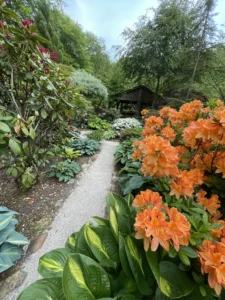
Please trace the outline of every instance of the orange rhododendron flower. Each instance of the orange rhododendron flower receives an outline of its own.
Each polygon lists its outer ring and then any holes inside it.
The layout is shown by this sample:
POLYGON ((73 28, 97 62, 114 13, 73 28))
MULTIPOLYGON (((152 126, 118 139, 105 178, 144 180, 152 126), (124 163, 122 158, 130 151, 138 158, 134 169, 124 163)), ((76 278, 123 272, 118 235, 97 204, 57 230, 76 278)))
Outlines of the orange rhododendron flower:
POLYGON ((156 129, 153 127, 151 128, 144 128, 144 130, 142 132, 142 136, 145 137, 152 135, 156 133, 156 129))
POLYGON ((210 287, 214 289, 217 295, 220 295, 223 286, 224 289, 225 287, 225 244, 211 241, 207 240, 204 240, 203 243, 202 247, 199 247, 199 251, 198 254, 200 259, 201 265, 201 272, 204 274, 208 274, 208 282, 210 287))
POLYGON ((159 112, 160 116, 164 118, 168 118, 171 108, 170 107, 166 107, 166 106, 162 108, 159 112))
POLYGON ((182 115, 183 120, 186 122, 194 121, 199 113, 202 107, 202 105, 201 101, 197 100, 195 100, 189 103, 186 103, 182 105, 179 111, 182 115))
POLYGON ((169 251, 170 245, 171 243, 178 252, 180 245, 188 245, 189 241, 188 240, 190 236, 190 224, 185 217, 175 208, 170 209, 163 206, 164 212, 157 207, 145 209, 144 211, 137 214, 136 221, 134 225, 135 229, 137 232, 135 237, 139 239, 144 239, 144 245, 145 251, 148 251, 150 245, 152 251, 156 251, 160 244, 165 250, 169 251))
POLYGON ((201 170, 197 169, 192 169, 194 170, 186 171, 188 170, 181 171, 180 169, 179 173, 180 174, 176 176, 175 180, 171 181, 170 184, 171 190, 170 195, 175 195, 178 200, 180 196, 184 196, 186 199, 186 196, 191 197, 192 197, 194 190, 195 187, 203 183, 203 178, 204 174, 201 170))
POLYGON ((225 178, 225 152, 217 152, 217 154, 214 160, 214 165, 212 166, 216 168, 215 174, 216 173, 222 173, 223 176, 221 177, 225 178))
POLYGON ((162 204, 162 198, 159 194, 159 193, 151 191, 152 190, 147 190, 145 191, 141 191, 141 193, 135 197, 134 201, 133 202, 133 206, 137 208, 142 208, 147 206, 147 205, 153 208, 153 207, 157 207, 160 208, 162 204))
POLYGON ((141 112, 141 113, 144 117, 147 113, 148 114, 149 111, 147 109, 143 109, 141 112))
POLYGON ((142 171, 145 176, 158 176, 162 177, 172 175, 170 176, 175 176, 178 172, 178 163, 179 161, 178 152, 175 147, 171 146, 170 142, 156 135, 151 136, 147 137, 140 143, 139 149, 141 150, 143 158, 142 165, 142 171))
POLYGON ((196 195, 197 197, 196 202, 198 203, 213 216, 215 215, 216 216, 221 205, 219 200, 218 195, 215 194, 210 197, 209 199, 205 197, 206 193, 205 191, 201 189, 196 195))
POLYGON ((216 221, 212 223, 216 223, 220 225, 221 225, 221 227, 217 229, 209 229, 210 233, 211 232, 213 239, 221 239, 221 242, 224 242, 225 240, 225 221, 223 220, 214 220, 216 221))
POLYGON ((190 164, 191 166, 197 168, 201 170, 206 170, 211 171, 213 155, 214 155, 213 152, 209 152, 211 153, 198 154, 194 157, 190 164))
POLYGON ((168 127, 164 127, 161 131, 161 135, 165 138, 171 141, 172 142, 174 141, 176 137, 176 133, 175 133, 174 129, 171 129, 173 128, 166 126, 168 127))
POLYGON ((163 124, 163 119, 161 117, 151 116, 150 117, 146 119, 145 126, 145 128, 149 128, 147 127, 153 128, 151 127, 156 128, 160 128, 163 124))

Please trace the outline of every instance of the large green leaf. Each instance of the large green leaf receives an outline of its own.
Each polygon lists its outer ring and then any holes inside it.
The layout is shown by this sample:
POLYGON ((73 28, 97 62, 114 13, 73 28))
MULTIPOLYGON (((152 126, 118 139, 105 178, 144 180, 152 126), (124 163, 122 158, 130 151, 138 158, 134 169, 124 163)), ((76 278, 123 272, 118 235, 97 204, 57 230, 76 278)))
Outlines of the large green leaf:
POLYGON ((125 245, 125 237, 121 234, 119 234, 119 254, 121 263, 123 270, 128 277, 130 278, 134 278, 132 271, 130 267, 126 252, 125 245))
POLYGON ((8 225, 7 227, 0 231, 0 245, 4 243, 6 239, 10 234, 10 233, 14 231, 14 228, 12 228, 8 225))
POLYGON ((10 128, 6 123, 0 122, 0 132, 8 133, 12 131, 11 130, 10 128))
POLYGON ((17 245, 13 245, 9 243, 4 243, 0 249, 0 255, 1 253, 6 255, 10 258, 12 262, 14 262, 19 259, 20 259, 22 255, 22 251, 21 250, 17 245))
POLYGON ((90 225, 85 227, 85 236, 88 244, 92 252, 96 258, 103 266, 108 267, 116 268, 118 266, 119 262, 119 255, 118 246, 116 241, 111 231, 108 227, 104 226, 97 226, 95 227, 90 225))
POLYGON ((25 289, 19 296, 17 300, 66 300, 63 290, 62 285, 62 278, 56 278, 45 278, 37 281, 32 284, 25 289))
POLYGON ((13 263, 9 256, 3 253, 0 253, 0 273, 1 273, 6 270, 12 266, 13 266, 13 263))
POLYGON ((92 218, 98 225, 105 226, 109 227, 110 225, 108 220, 106 219, 100 218, 102 217, 94 216, 96 217, 92 217, 92 218))
POLYGON ((19 144, 15 141, 12 139, 9 140, 9 145, 10 149, 15 153, 13 154, 20 155, 21 153, 21 148, 19 144))
POLYGON ((87 223, 81 228, 77 235, 75 246, 75 253, 80 253, 87 256, 93 258, 94 260, 94 256, 86 240, 85 236, 84 231, 87 226, 89 226, 89 223, 87 223))
POLYGON ((38 268, 38 272, 44 277, 62 277, 62 274, 64 266, 68 257, 71 253, 68 249, 63 248, 60 248, 53 250, 45 254, 40 258, 38 268))
POLYGON ((160 276, 160 288, 163 293, 167 296, 173 299, 182 298, 190 294, 192 291, 194 287, 194 282, 192 282, 186 274, 186 273, 181 271, 178 266, 171 262, 167 261, 163 261, 159 264, 160 276))
POLYGON ((132 237, 128 236, 125 241, 125 247, 127 256, 134 278, 136 279, 137 285, 141 293, 145 295, 149 295, 152 294, 152 290, 148 282, 147 281, 143 268, 143 260, 141 255, 141 251, 142 249, 137 248, 136 240, 132 237))
POLYGON ((93 300, 106 297, 110 297, 111 292, 110 289, 110 282, 107 274, 103 268, 96 262, 92 259, 88 257, 81 254, 72 254, 68 259, 64 268, 63 273, 63 282, 64 292, 67 300, 93 300))
MULTIPOLYGON (((185 300, 211 300, 215 299, 214 297, 209 295, 203 296, 201 294, 199 288, 199 286, 195 286, 194 289, 188 296, 180 298, 180 299, 185 300)), ((173 298, 168 297, 163 294, 159 288, 157 288, 155 298, 155 300, 169 300, 173 298)))
POLYGON ((24 245, 28 243, 29 242, 26 237, 24 237, 21 233, 15 232, 13 232, 7 237, 6 242, 17 245, 24 245))
POLYGON ((109 207, 109 216, 110 226, 113 234, 117 242, 119 242, 119 232, 118 227, 117 216, 115 210, 111 207, 109 207))
POLYGON ((109 193, 107 197, 107 202, 108 206, 114 208, 116 212, 129 216, 130 212, 130 210, 126 201, 124 198, 118 195, 113 193, 109 193))
POLYGON ((78 232, 74 232, 76 233, 71 234, 67 240, 65 244, 65 248, 71 251, 72 252, 76 251, 75 250, 75 246, 78 234, 78 232))
POLYGON ((0 230, 4 229, 10 222, 13 217, 14 212, 10 211, 9 211, 5 213, 0 213, 0 230))

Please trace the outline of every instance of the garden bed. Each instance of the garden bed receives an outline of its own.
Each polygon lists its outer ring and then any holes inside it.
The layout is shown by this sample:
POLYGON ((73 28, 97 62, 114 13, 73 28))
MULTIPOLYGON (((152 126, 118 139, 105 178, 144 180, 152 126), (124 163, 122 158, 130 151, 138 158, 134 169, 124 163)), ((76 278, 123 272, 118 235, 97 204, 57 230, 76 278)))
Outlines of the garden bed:
MULTIPOLYGON (((10 176, 6 175, 4 169, 0 170, 0 179, 1 177, 0 186, 0 205, 5 206, 19 213, 17 217, 19 222, 17 228, 17 230, 25 235, 29 239, 49 228, 53 219, 64 202, 68 197, 72 191, 79 177, 79 175, 67 183, 60 182, 55 178, 49 178, 48 175, 48 167, 42 170, 39 180, 39 183, 28 190, 23 190, 19 188, 14 179, 10 176)), ((85 156, 79 157, 76 161, 82 166, 96 159, 98 154, 91 156, 85 156)))

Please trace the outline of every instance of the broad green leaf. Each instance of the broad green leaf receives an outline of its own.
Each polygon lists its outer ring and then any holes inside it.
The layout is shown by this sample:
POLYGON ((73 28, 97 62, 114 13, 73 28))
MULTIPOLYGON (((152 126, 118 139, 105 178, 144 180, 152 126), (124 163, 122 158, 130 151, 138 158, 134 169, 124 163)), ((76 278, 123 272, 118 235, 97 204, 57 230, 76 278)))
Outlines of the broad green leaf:
POLYGON ((76 233, 71 234, 67 240, 65 246, 65 248, 73 252, 75 251, 75 247, 76 241, 78 234, 78 232, 74 232, 76 233))
POLYGON ((125 241, 125 246, 126 252, 130 267, 132 271, 134 278, 136 279, 137 285, 141 293, 145 295, 149 295, 152 294, 152 290, 149 284, 146 280, 146 279, 143 268, 143 262, 140 249, 137 246, 134 238, 129 236, 128 236, 125 241))
POLYGON ((0 254, 5 254, 10 258, 12 262, 14 262, 21 258, 22 254, 22 252, 20 248, 16 245, 13 245, 8 243, 4 243, 0 249, 0 254))
POLYGON ((105 270, 96 262, 92 259, 88 257, 81 254, 72 254, 68 259, 64 268, 63 273, 63 282, 64 292, 67 300, 93 300, 106 297, 110 297, 111 292, 110 289, 110 282, 107 274, 105 270))
POLYGON ((12 131, 11 130, 10 128, 6 123, 0 122, 0 132, 8 133, 12 131))
POLYGON ((192 282, 186 274, 186 273, 181 271, 178 266, 171 262, 167 261, 163 261, 159 263, 160 277, 160 288, 164 295, 173 299, 184 297, 190 294, 192 291, 194 287, 194 282, 192 282))
POLYGON ((92 217, 92 218, 98 225, 105 226, 109 227, 110 226, 109 221, 110 220, 104 219, 100 217, 94 216, 96 217, 92 217))
POLYGON ((13 154, 20 155, 21 153, 21 149, 19 144, 12 139, 9 140, 9 145, 10 149, 15 153, 13 154))
POLYGON ((95 227, 90 225, 85 227, 85 236, 88 244, 92 252, 96 258, 103 266, 108 267, 115 268, 118 266, 119 262, 119 255, 118 246, 116 241, 110 229, 105 226, 99 226, 95 227))
POLYGON ((8 269, 12 266, 13 266, 13 263, 9 256, 3 253, 0 253, 0 273, 1 273, 8 269))
POLYGON ((90 223, 88 223, 81 227, 81 228, 77 235, 75 246, 75 253, 80 253, 89 257, 93 258, 93 259, 95 258, 86 240, 84 230, 88 225, 90 223))
POLYGON ((188 246, 180 246, 180 249, 185 252, 186 255, 191 258, 197 258, 198 256, 198 255, 195 250, 188 246))
POLYGON ((124 237, 120 232, 119 237, 119 254, 121 263, 123 270, 125 273, 129 278, 134 278, 132 271, 130 267, 126 252, 125 246, 125 242, 124 237))
POLYGON ((137 176, 132 177, 130 181, 130 185, 132 189, 132 190, 140 188, 145 182, 145 181, 142 176, 137 175, 137 176))
POLYGON ((12 226, 7 225, 7 227, 6 227, 2 230, 0 232, 0 245, 4 243, 6 239, 10 234, 13 230, 14 232, 14 228, 10 227, 12 226))
POLYGON ((123 300, 137 300, 139 299, 132 295, 127 295, 125 296, 124 296, 120 299, 123 300))
POLYGON ((121 214, 128 215, 129 217, 130 211, 128 205, 125 199, 122 197, 118 195, 113 193, 109 193, 107 197, 107 202, 108 206, 114 208, 116 211, 117 212, 121 214))
POLYGON ((71 253, 68 249, 63 248, 60 248, 53 250, 45 254, 40 258, 38 268, 38 272, 44 277, 62 277, 62 274, 64 266, 68 257, 71 253))
POLYGON ((16 245, 24 245, 28 243, 29 242, 26 237, 24 237, 21 233, 15 232, 13 232, 7 237, 6 242, 16 245))
POLYGON ((10 222, 13 217, 14 213, 13 211, 9 211, 5 213, 0 213, 0 230, 4 229, 10 222))
POLYGON ((25 289, 19 296, 17 300, 66 300, 65 296, 64 295, 62 284, 62 278, 56 278, 58 277, 54 278, 45 278, 37 281, 32 284, 25 289))
POLYGON ((117 242, 119 242, 119 233, 118 226, 117 217, 116 213, 112 207, 109 207, 109 216, 110 226, 113 234, 117 242))

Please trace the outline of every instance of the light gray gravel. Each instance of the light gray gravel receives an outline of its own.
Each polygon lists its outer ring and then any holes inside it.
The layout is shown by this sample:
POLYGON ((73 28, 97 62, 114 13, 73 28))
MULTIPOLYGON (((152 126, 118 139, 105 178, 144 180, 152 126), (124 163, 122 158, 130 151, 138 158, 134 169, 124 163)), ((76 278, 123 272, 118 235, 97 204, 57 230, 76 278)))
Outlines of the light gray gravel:
POLYGON ((52 224, 52 229, 49 230, 47 238, 42 248, 28 259, 25 264, 24 269, 29 274, 22 286, 15 290, 9 295, 5 297, 5 300, 15 300, 23 289, 35 281, 41 278, 41 277, 37 271, 38 261, 41 256, 47 252, 51 251, 53 249, 63 247, 66 241, 68 236, 74 232, 79 230, 82 225, 90 220, 92 216, 104 216, 104 213, 106 201, 106 197, 109 190, 111 181, 114 164, 114 158, 113 156, 117 142, 105 141, 102 144, 102 148, 98 157, 84 173, 79 183, 66 201, 55 218, 52 224))

